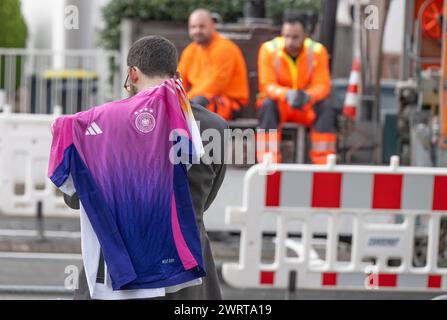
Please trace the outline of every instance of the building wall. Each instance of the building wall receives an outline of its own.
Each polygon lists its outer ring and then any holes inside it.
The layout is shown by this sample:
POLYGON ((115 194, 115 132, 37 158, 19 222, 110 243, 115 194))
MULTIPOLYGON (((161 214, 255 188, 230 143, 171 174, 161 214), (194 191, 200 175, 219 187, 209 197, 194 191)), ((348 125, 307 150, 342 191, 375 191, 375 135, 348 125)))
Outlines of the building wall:
MULTIPOLYGON (((405 0, 392 0, 388 14, 387 21, 385 28, 385 32, 383 48, 385 53, 402 53, 403 36, 405 7, 405 0)), ((359 0, 339 0, 339 5, 337 13, 337 23, 342 26, 351 26, 352 23, 350 13, 350 5, 355 1, 361 1, 359 0)))
POLYGON ((93 49, 97 48, 98 38, 97 30, 102 26, 103 22, 101 12, 101 7, 108 3, 110 0, 21 0, 22 10, 25 19, 28 26, 29 34, 27 47, 37 49, 93 49), (78 7, 79 11, 79 30, 65 30, 64 23, 65 14, 64 10, 67 5, 74 5, 78 7))
MULTIPOLYGON (((386 23, 383 47, 384 53, 382 75, 385 78, 399 78, 399 62, 403 47, 404 20, 405 6, 405 0, 392 0, 386 23)), ((334 64, 332 74, 334 78, 345 78, 349 76, 352 62, 352 24, 350 10, 350 5, 354 0, 339 0, 339 5, 337 13, 337 28, 335 46, 335 60, 338 63, 334 64)))
POLYGON ((52 18, 55 11, 52 5, 54 2, 62 0, 21 0, 22 12, 28 28, 28 41, 27 46, 30 48, 42 49, 44 48, 52 48, 52 18))
POLYGON ((388 15, 385 29, 384 44, 383 48, 385 53, 394 54, 401 54, 403 50, 404 23, 405 14, 405 0, 392 0, 390 8, 388 15))

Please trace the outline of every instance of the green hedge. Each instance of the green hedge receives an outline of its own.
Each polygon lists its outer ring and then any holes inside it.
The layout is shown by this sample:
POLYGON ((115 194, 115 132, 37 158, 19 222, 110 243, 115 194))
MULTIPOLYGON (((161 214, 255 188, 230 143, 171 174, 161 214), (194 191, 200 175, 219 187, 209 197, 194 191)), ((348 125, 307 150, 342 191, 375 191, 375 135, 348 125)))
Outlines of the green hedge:
MULTIPOLYGON (((26 46, 27 32, 27 28, 21 13, 19 0, 1 0, 0 9, 0 48, 22 48, 26 46)), ((20 82, 20 78, 21 60, 19 56, 16 60, 16 87, 20 82)), ((5 78, 4 80, 5 74, 3 71, 0 75, 0 89, 4 88, 5 78)), ((0 70, 5 70, 5 57, 0 55, 0 70)))
POLYGON ((20 8, 20 4, 19 0, 1 0, 0 11, 0 47, 17 48, 21 48, 25 47, 26 43, 27 35, 27 28, 24 20, 21 14, 20 8))
MULTIPOLYGON (((180 22, 186 22, 191 11, 197 8, 206 8, 212 11, 220 14, 225 22, 233 22, 243 16, 243 8, 246 0, 112 0, 104 7, 102 12, 105 23, 105 27, 100 32, 101 45, 107 49, 119 49, 120 25, 121 18, 132 18, 142 20, 175 21, 180 22)), ((267 17, 272 18, 277 23, 279 23, 285 10, 290 9, 313 10, 319 10, 320 0, 266 0, 266 5, 267 17)))

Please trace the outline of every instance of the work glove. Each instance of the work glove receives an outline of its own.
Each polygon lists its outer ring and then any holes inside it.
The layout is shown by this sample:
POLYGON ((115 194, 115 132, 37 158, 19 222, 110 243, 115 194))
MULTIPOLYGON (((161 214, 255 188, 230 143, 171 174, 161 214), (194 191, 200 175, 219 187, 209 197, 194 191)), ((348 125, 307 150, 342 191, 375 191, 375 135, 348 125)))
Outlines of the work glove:
POLYGON ((289 105, 293 108, 296 109, 300 109, 310 102, 310 97, 305 91, 299 90, 288 90, 286 93, 286 100, 289 105))

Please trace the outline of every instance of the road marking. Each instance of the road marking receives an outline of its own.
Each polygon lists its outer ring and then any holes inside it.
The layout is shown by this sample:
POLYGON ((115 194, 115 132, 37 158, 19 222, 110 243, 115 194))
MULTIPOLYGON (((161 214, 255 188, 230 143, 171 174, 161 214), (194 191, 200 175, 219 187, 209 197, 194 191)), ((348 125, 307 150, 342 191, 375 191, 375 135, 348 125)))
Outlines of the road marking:
POLYGON ((59 286, 35 285, 0 285, 0 293, 19 294, 27 295, 36 294, 73 294, 73 290, 67 289, 65 287, 59 286))
POLYGON ((0 252, 0 259, 4 258, 7 259, 31 259, 54 260, 82 260, 82 254, 55 253, 50 253, 28 252, 0 252))
MULTIPOLYGON (((36 230, 11 229, 0 229, 0 236, 19 237, 35 237, 39 236, 38 231, 36 230)), ((66 238, 79 239, 81 238, 81 234, 80 232, 58 231, 54 231, 48 230, 50 231, 44 231, 44 236, 52 238, 66 238)))

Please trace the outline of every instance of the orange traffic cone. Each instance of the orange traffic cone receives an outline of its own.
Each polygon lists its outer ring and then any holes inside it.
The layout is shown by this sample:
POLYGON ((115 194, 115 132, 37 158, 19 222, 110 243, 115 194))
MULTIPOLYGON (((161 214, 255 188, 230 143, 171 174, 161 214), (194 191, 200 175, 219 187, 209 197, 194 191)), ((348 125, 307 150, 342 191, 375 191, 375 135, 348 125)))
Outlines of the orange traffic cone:
POLYGON ((345 96, 345 101, 343 111, 344 116, 353 120, 355 120, 357 116, 358 112, 357 111, 359 107, 360 103, 359 89, 360 81, 360 70, 361 64, 359 58, 354 58, 352 69, 350 75, 346 97, 345 96))

